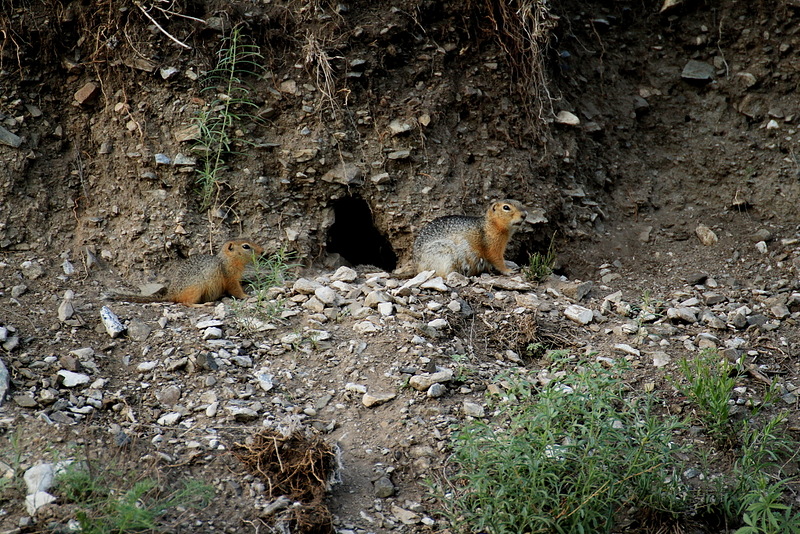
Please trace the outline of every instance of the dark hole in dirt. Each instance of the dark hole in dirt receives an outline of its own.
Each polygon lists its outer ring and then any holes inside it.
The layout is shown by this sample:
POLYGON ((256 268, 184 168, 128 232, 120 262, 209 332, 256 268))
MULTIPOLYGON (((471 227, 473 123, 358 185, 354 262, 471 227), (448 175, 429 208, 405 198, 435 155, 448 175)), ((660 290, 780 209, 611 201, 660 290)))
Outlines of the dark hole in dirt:
POLYGON ((373 265, 387 271, 393 271, 397 265, 397 257, 388 239, 375 228, 369 206, 361 197, 353 196, 338 200, 334 204, 335 221, 329 231, 327 243, 327 250, 332 253, 338 253, 354 266, 364 264, 373 265))

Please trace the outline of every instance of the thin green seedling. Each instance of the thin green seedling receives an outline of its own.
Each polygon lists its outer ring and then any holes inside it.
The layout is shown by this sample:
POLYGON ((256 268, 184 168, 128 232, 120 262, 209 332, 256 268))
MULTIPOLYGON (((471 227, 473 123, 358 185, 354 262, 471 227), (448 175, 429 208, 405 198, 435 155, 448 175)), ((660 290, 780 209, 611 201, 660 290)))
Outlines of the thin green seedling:
POLYGON ((236 126, 245 120, 260 122, 261 119, 245 110, 258 108, 250 97, 250 90, 245 81, 245 77, 260 77, 266 69, 262 64, 263 58, 257 45, 244 43, 240 25, 236 26, 224 40, 218 55, 217 66, 207 74, 202 92, 214 92, 214 97, 196 117, 195 121, 199 129, 199 137, 194 148, 201 158, 197 180, 201 197, 201 207, 204 211, 210 207, 220 187, 222 173, 227 169, 226 158, 230 155, 236 153, 235 147, 239 144, 253 144, 248 140, 235 135, 236 126))
POLYGON ((787 489, 784 481, 769 483, 767 477, 760 476, 756 487, 744 497, 745 510, 742 516, 743 526, 734 532, 737 534, 792 534, 800 532, 800 512, 793 511, 792 507, 783 502, 783 492, 787 489))

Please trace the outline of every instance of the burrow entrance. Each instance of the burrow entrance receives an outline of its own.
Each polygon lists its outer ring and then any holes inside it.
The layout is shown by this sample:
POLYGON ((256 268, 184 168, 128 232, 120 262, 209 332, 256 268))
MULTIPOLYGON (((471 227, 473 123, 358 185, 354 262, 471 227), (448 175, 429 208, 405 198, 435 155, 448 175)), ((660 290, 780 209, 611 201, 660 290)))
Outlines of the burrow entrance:
POLYGON ((350 196, 337 200, 333 205, 335 220, 329 231, 326 246, 329 253, 337 253, 353 265, 373 265, 388 272, 393 271, 397 265, 397 257, 388 239, 378 231, 374 224, 371 211, 366 201, 358 196, 350 196))

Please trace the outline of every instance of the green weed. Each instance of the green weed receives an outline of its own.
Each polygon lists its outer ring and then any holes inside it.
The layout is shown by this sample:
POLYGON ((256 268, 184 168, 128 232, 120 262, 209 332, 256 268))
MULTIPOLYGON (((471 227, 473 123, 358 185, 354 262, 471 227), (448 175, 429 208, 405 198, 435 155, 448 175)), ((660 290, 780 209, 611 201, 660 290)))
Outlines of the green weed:
POLYGON ((292 270, 300 265, 295 262, 296 254, 283 247, 276 252, 266 257, 254 258, 252 273, 248 275, 248 282, 255 291, 255 303, 248 303, 236 301, 232 306, 234 315, 238 317, 240 324, 252 330, 258 330, 259 325, 277 320, 284 308, 283 300, 271 297, 269 289, 282 286, 292 279, 292 270))
POLYGON ((529 261, 527 266, 523 270, 525 277, 529 280, 538 282, 542 281, 552 274, 556 259, 556 255, 554 247, 555 232, 552 237, 546 253, 535 252, 529 256, 529 261))
POLYGON ((133 482, 126 480, 125 474, 109 472, 93 472, 84 462, 74 462, 56 477, 56 486, 66 501, 76 506, 76 516, 83 534, 121 534, 139 532, 143 530, 158 531, 160 518, 171 509, 185 506, 200 508, 205 507, 214 495, 214 489, 206 484, 195 481, 186 481, 180 490, 169 492, 159 487, 155 480, 146 478, 133 482))
POLYGON ((615 516, 625 504, 635 502, 639 507, 667 514, 677 514, 685 505, 681 497, 685 493, 677 476, 679 448, 672 442, 673 434, 682 426, 678 420, 651 412, 654 404, 650 397, 630 394, 620 378, 621 364, 609 370, 595 363, 586 363, 537 391, 524 376, 511 376, 504 380, 508 396, 496 406, 500 418, 496 425, 476 420, 458 431, 455 437, 453 463, 457 469, 452 494, 443 500, 449 519, 462 531, 498 534, 528 532, 609 532, 615 524, 615 516))
POLYGON ((701 416, 711 435, 723 442, 732 435, 729 416, 729 402, 732 390, 735 385, 735 376, 730 376, 736 367, 719 354, 716 349, 704 349, 696 356, 689 358, 684 357, 679 362, 679 368, 688 384, 678 386, 682 393, 691 399, 701 410, 701 416))
POLYGON ((221 178, 220 174, 227 168, 225 158, 235 152, 235 144, 252 144, 249 140, 235 136, 236 125, 246 119, 258 122, 261 120, 245 110, 257 107, 249 97, 250 91, 243 78, 247 76, 258 77, 265 70, 260 61, 264 59, 257 45, 243 43, 241 28, 237 26, 224 40, 223 47, 219 50, 217 66, 207 74, 205 81, 206 87, 201 91, 214 93, 214 97, 196 117, 196 123, 199 128, 199 138, 194 148, 202 160, 198 170, 197 182, 200 190, 202 211, 208 209, 212 204, 219 190, 221 178))

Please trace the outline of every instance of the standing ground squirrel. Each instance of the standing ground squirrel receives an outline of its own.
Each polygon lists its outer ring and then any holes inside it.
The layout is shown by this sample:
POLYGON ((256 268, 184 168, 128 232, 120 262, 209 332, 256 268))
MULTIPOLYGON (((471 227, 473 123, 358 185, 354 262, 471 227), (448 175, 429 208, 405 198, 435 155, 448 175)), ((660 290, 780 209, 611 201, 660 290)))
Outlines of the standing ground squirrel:
POLYGON ((491 203, 484 216, 480 217, 458 216, 448 216, 437 218, 423 228, 415 241, 413 253, 418 272, 426 270, 434 270, 438 276, 445 276, 454 271, 469 276, 476 275, 488 270, 490 264, 503 274, 509 274, 510 270, 505 265, 504 254, 508 241, 518 227, 527 217, 527 211, 519 201, 506 199, 491 203))
POLYGON ((116 294, 111 297, 117 300, 125 300, 133 302, 174 302, 188 305, 214 301, 227 294, 237 298, 246 298, 247 294, 242 290, 241 279, 245 267, 264 252, 263 248, 247 240, 227 241, 216 256, 205 254, 191 256, 184 260, 175 263, 168 271, 169 282, 165 297, 150 297, 116 294))

